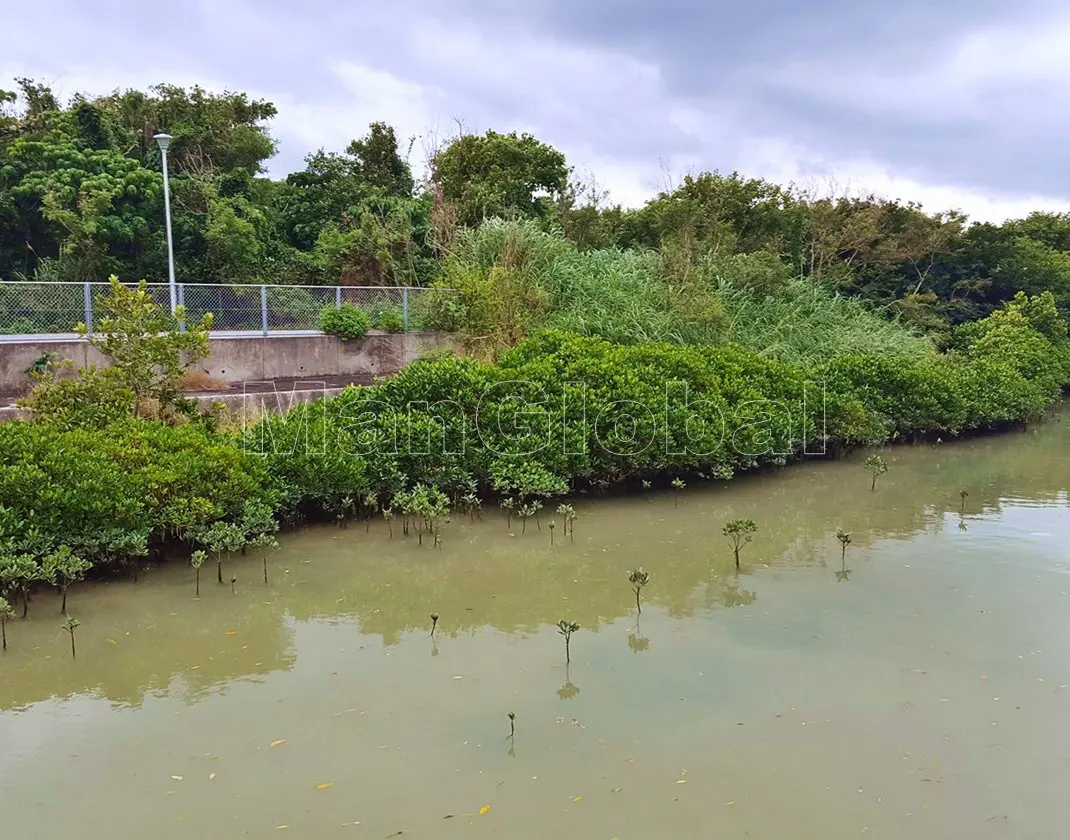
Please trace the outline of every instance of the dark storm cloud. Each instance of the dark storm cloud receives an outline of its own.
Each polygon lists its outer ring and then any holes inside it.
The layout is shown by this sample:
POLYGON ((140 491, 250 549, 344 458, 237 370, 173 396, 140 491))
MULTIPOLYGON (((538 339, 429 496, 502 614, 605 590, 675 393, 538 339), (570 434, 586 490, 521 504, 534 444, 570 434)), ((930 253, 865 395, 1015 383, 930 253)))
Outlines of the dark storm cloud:
POLYGON ((919 179, 1011 193, 1038 193, 1070 198, 1070 174, 1061 163, 1065 132, 1070 128, 1070 99, 1059 74, 1048 81, 985 79, 965 90, 949 91, 949 101, 932 103, 925 94, 928 86, 941 86, 940 62, 963 39, 975 32, 1044 25, 1066 5, 1048 2, 1007 3, 1003 0, 954 0, 950 2, 798 2, 794 0, 763 0, 699 3, 684 0, 575 3, 565 0, 518 4, 504 0, 456 0, 469 16, 523 24, 557 41, 618 50, 653 63, 662 71, 668 95, 702 110, 726 101, 738 104, 741 133, 775 135, 819 149, 824 156, 864 158, 919 179), (870 73, 901 84, 904 96, 917 94, 917 109, 884 109, 879 95, 844 97, 838 83, 846 78, 870 73), (811 64, 821 67, 828 77, 811 85, 793 85, 784 70, 798 64, 803 75, 811 64), (984 106, 979 114, 960 114, 954 97, 967 95, 984 106), (917 71, 927 66, 934 70, 931 78, 917 71))

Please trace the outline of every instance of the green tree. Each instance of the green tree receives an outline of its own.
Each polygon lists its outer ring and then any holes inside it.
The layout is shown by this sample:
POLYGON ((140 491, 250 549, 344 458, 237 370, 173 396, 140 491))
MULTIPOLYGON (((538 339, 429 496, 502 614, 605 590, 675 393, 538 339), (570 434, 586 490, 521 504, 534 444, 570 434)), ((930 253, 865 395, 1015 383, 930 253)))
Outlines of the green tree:
POLYGON ((173 316, 156 303, 142 280, 135 290, 122 285, 113 275, 110 279, 110 291, 97 305, 102 314, 91 336, 85 324, 79 324, 76 329, 79 334, 88 337, 89 343, 111 359, 115 367, 122 372, 125 385, 134 392, 139 409, 147 399, 156 400, 163 407, 172 406, 181 393, 180 380, 186 368, 209 354, 208 334, 213 318, 208 312, 199 323, 188 322, 184 331, 179 331, 177 322, 185 319, 185 310, 181 305, 173 316))
POLYGON ((467 134, 460 136, 436 154, 432 162, 432 180, 441 197, 456 206, 459 220, 463 224, 473 225, 488 217, 513 215, 540 216, 545 213, 549 200, 567 188, 569 171, 563 154, 529 134, 502 134, 491 130, 482 136, 467 134))

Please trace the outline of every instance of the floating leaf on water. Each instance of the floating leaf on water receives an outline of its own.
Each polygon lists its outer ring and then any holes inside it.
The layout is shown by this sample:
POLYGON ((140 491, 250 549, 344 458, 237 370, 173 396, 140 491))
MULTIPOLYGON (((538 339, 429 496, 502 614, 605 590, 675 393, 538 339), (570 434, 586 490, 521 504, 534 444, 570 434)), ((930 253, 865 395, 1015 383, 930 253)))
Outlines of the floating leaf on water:
POLYGON ((324 790, 328 789, 333 786, 333 782, 326 782, 315 785, 317 790, 324 790))
POLYGON ((109 644, 114 645, 118 644, 116 640, 111 638, 108 638, 107 640, 109 644))
POLYGON ((225 635, 230 636, 236 636, 238 632, 239 631, 232 629, 228 629, 230 630, 225 631, 225 635))
POLYGON ((574 802, 579 802, 583 800, 583 796, 574 796, 572 800, 574 802))
POLYGON ((484 815, 490 811, 492 807, 488 804, 484 804, 479 810, 479 814, 484 815))
POLYGON ((277 747, 285 743, 287 739, 283 738, 271 742, 270 745, 271 748, 277 747))
POLYGON ((216 771, 209 774, 209 780, 211 781, 215 779, 217 775, 216 771))
POLYGON ((289 824, 282 824, 277 826, 278 831, 279 830, 284 830, 290 828, 289 824))
POLYGON ((680 779, 676 781, 676 784, 685 784, 687 780, 685 779, 680 779))
POLYGON ((183 780, 183 776, 179 775, 173 775, 172 774, 171 779, 177 781, 181 781, 183 780))

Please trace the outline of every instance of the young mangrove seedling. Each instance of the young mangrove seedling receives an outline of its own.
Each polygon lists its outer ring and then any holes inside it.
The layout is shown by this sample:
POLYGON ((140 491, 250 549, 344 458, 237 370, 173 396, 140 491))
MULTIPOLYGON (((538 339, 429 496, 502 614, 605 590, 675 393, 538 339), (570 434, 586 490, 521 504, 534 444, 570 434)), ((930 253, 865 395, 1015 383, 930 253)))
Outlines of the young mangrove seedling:
POLYGON ((562 516, 563 520, 563 531, 570 536, 570 541, 574 541, 574 525, 576 518, 576 514, 572 505, 563 503, 558 505, 557 510, 558 515, 562 516))
POLYGON ((757 531, 757 524, 751 519, 736 519, 730 521, 724 526, 723 533, 729 540, 733 547, 736 569, 740 568, 739 552, 743 545, 750 542, 757 531))
POLYGON ((671 485, 674 491, 674 507, 678 506, 679 491, 683 490, 686 486, 686 482, 679 478, 672 479, 671 485))
POLYGON ((511 520, 516 507, 516 503, 514 499, 510 497, 506 497, 501 500, 500 505, 507 513, 507 529, 511 529, 511 520))
POLYGON ((232 590, 232 594, 236 596, 236 580, 237 580, 236 576, 231 576, 230 582, 232 590))
POLYGON ((556 527, 556 521, 551 519, 548 523, 548 526, 550 534, 550 541, 552 547, 554 544, 554 531, 556 527))
POLYGON ((44 557, 42 567, 44 578, 60 589, 62 597, 60 614, 67 614, 67 593, 71 584, 80 579, 92 568, 92 564, 74 553, 65 545, 44 557))
POLYGON ((642 489, 647 490, 651 489, 651 481, 643 479, 641 482, 642 489))
POLYGON ((388 527, 389 536, 392 540, 392 519, 395 517, 392 509, 384 506, 381 510, 381 514, 388 527))
POLYGON ((959 493, 961 501, 960 511, 960 515, 964 515, 966 499, 970 492, 966 489, 960 489, 959 493))
POLYGON ((431 629, 430 635, 433 639, 435 633, 439 616, 437 613, 431 613, 430 616, 432 624, 431 629))
POLYGON ((263 573, 264 584, 269 584, 268 563, 268 554, 269 550, 277 550, 280 546, 273 534, 269 533, 261 533, 252 539, 249 544, 260 548, 262 553, 263 573))
POLYGON ((875 491, 876 481, 879 476, 887 472, 888 468, 887 464, 881 456, 877 455, 871 455, 865 460, 863 465, 871 472, 872 476, 871 491, 875 491))
POLYGON ((515 713, 511 712, 507 714, 510 722, 510 739, 514 738, 515 734, 515 713))
POLYGON ((580 629, 580 625, 574 622, 570 622, 562 618, 558 623, 558 632, 564 637, 566 646, 566 664, 570 665, 570 643, 571 635, 580 629))
POLYGON ((6 632, 6 623, 13 618, 15 614, 11 605, 4 597, 0 596, 0 642, 2 642, 2 650, 6 651, 7 647, 6 632))
POLYGON ((841 546, 841 561, 845 561, 845 556, 846 548, 851 544, 852 540, 851 533, 842 531, 842 529, 837 529, 836 536, 841 546))
POLYGON ((65 615, 65 620, 62 626, 64 630, 70 634, 72 654, 72 658, 76 658, 75 633, 76 628, 80 626, 80 622, 75 618, 69 615, 65 615))
POLYGON ((190 560, 191 564, 195 570, 195 597, 199 598, 199 579, 200 571, 204 564, 207 556, 205 551, 201 550, 192 552, 190 560))
POLYGON ((635 594, 637 607, 637 614, 641 616, 641 605, 640 594, 642 589, 649 583, 650 575, 643 567, 628 572, 628 579, 632 586, 635 594))

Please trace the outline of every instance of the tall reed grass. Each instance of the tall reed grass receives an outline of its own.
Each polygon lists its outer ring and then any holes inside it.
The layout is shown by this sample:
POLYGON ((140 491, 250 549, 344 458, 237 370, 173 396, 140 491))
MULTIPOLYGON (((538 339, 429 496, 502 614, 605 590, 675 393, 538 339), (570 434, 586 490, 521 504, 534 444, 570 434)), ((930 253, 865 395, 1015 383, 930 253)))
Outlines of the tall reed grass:
POLYGON ((859 300, 841 297, 806 280, 775 278, 766 286, 754 285, 755 264, 768 276, 769 254, 748 262, 748 254, 729 261, 702 258, 682 266, 673 255, 634 250, 581 251, 562 235, 544 231, 534 222, 493 220, 459 232, 447 261, 444 283, 459 289, 461 303, 452 327, 502 350, 538 329, 553 328, 623 344, 654 342, 709 345, 736 342, 771 357, 796 364, 815 365, 841 354, 859 352, 916 358, 935 352, 932 343, 902 324, 886 318, 859 300))

